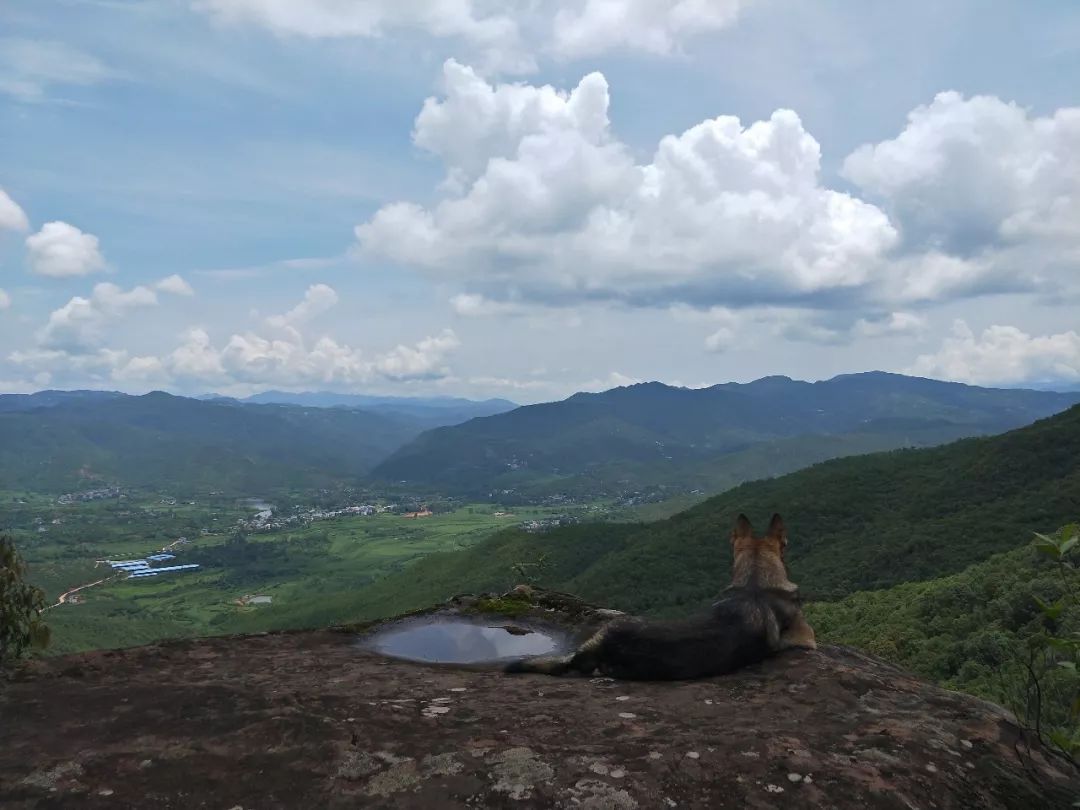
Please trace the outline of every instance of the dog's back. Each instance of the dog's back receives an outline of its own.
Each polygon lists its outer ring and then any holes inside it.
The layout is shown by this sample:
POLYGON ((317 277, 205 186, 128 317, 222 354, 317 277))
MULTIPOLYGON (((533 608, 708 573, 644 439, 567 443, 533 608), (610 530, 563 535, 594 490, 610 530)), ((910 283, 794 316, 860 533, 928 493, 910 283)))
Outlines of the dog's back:
POLYGON ((681 680, 723 674, 761 660, 787 646, 814 647, 813 632, 802 616, 795 586, 788 580, 782 558, 787 536, 778 515, 774 517, 769 536, 760 540, 753 540, 748 520, 741 515, 732 539, 736 554, 733 584, 713 606, 708 615, 696 619, 662 622, 630 618, 615 620, 589 639, 573 655, 530 659, 514 662, 507 667, 507 672, 535 672, 556 675, 576 671, 588 674, 596 670, 615 678, 645 680, 681 680))

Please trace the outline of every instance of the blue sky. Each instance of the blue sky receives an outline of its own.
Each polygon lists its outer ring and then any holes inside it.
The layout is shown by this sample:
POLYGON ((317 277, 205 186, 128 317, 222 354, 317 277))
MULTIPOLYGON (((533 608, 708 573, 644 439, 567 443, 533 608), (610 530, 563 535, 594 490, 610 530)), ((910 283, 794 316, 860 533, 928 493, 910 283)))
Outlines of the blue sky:
POLYGON ((1080 384, 1080 99, 1080 9, 1072 2, 859 3, 785 0, 539 0, 535 2, 286 0, 14 0, 0 7, 0 389, 75 387, 239 393, 275 388, 508 397, 525 403, 647 378, 694 386, 779 373, 809 379, 874 368, 994 385, 1080 384))

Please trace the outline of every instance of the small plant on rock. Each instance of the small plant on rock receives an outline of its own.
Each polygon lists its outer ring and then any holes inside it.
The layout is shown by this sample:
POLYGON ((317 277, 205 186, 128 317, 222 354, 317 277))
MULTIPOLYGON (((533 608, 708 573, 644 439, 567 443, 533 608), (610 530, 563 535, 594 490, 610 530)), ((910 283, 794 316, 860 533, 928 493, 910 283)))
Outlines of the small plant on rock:
POLYGON ((1053 535, 1035 534, 1034 546, 1055 564, 1061 583, 1060 597, 1049 601, 1034 597, 1043 618, 1043 630, 1028 638, 1024 718, 1040 737, 1045 738, 1072 759, 1080 757, 1080 629, 1076 620, 1080 613, 1080 571, 1074 558, 1080 549, 1080 533, 1075 525, 1062 529, 1053 535))
POLYGON ((12 661, 31 649, 40 649, 47 646, 50 636, 49 629, 41 618, 41 613, 45 606, 44 594, 42 590, 25 581, 26 568, 16 551, 13 540, 9 537, 0 535, 0 665, 12 661))

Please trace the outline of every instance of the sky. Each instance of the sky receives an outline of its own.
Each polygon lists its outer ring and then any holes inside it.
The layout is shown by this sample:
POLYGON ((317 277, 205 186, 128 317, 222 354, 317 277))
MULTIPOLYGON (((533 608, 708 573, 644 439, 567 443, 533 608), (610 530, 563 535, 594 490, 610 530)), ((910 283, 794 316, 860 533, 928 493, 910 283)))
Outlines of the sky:
POLYGON ((543 401, 650 379, 693 387, 779 374, 810 380, 875 369, 985 385, 1080 386, 1080 5, 1070 0, 910 0, 305 0, 8 0, 0 5, 0 392, 74 388, 244 395, 271 388, 543 401))

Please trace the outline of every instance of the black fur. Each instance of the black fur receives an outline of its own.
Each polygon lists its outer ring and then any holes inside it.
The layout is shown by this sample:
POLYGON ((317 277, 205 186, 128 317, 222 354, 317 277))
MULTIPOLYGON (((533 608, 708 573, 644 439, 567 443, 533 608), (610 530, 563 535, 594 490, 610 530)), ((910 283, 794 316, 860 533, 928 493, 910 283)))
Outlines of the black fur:
POLYGON ((681 621, 649 621, 633 618, 617 619, 605 627, 570 656, 527 659, 513 662, 506 667, 506 672, 536 672, 560 676, 574 670, 587 675, 597 670, 610 677, 638 680, 683 680, 723 674, 762 660, 780 648, 780 636, 801 613, 797 594, 779 590, 749 587, 728 589, 704 617, 681 621))

